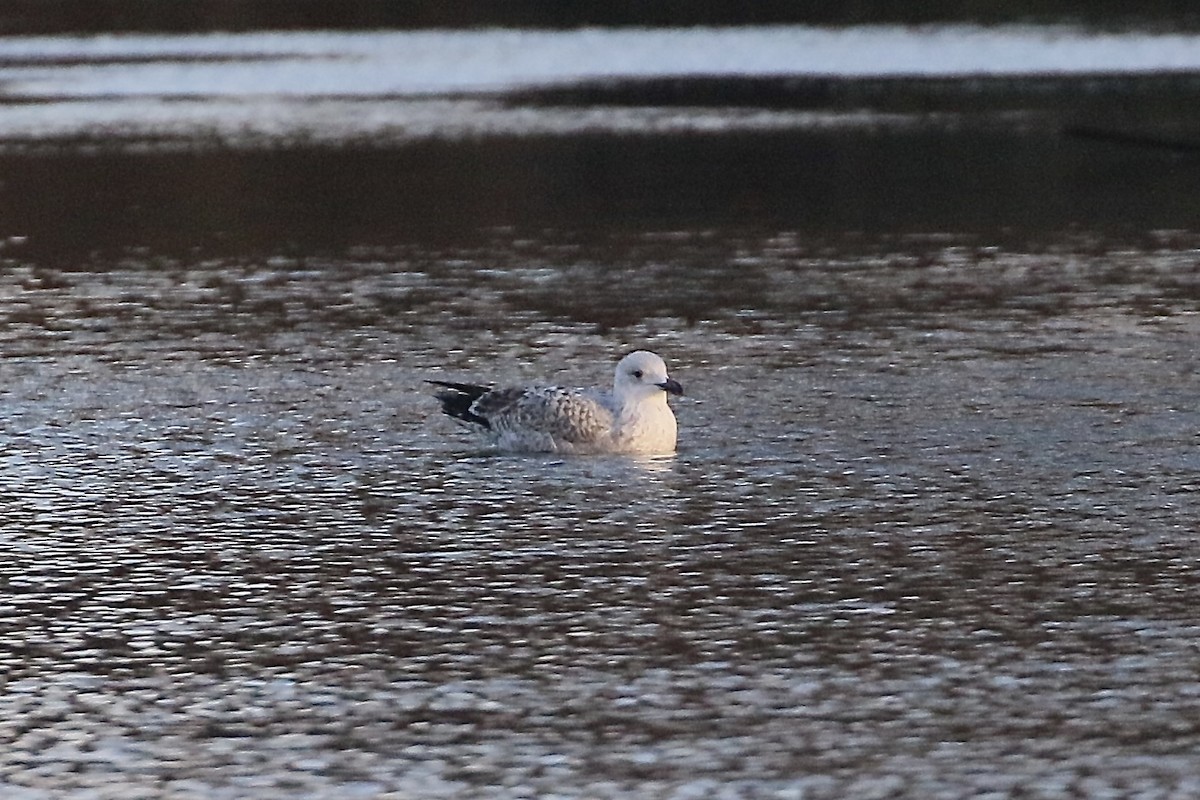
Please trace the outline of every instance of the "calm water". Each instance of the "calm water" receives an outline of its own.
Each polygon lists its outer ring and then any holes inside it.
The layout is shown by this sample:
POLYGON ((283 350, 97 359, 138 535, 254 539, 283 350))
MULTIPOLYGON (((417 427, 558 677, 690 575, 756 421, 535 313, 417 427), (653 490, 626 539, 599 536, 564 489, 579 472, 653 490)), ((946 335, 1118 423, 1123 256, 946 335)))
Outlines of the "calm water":
POLYGON ((6 798, 732 798, 1185 797, 1200 793, 1199 583, 1200 239, 1185 230, 1194 203, 1187 157, 1066 141, 1050 123, 1008 126, 989 116, 985 125, 830 131, 530 135, 370 147, 136 148, 55 143, 3 155, 0 428, 0 592, 0 793, 6 798), (661 459, 513 457, 488 453, 438 413, 423 378, 605 382, 618 355, 643 345, 662 353, 689 393, 677 402, 681 452, 661 459))

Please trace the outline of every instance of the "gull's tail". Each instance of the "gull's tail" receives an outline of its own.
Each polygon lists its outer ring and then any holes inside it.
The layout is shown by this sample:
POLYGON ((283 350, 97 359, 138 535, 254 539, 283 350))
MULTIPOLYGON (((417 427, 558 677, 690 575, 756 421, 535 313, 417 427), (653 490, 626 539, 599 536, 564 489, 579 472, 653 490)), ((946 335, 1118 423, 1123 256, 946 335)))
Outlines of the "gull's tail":
POLYGON ((427 380, 426 382, 444 388, 434 395, 441 402, 443 412, 451 417, 471 423, 480 425, 490 429, 490 423, 486 418, 474 413, 471 409, 478 399, 491 390, 490 387, 433 380, 427 380))

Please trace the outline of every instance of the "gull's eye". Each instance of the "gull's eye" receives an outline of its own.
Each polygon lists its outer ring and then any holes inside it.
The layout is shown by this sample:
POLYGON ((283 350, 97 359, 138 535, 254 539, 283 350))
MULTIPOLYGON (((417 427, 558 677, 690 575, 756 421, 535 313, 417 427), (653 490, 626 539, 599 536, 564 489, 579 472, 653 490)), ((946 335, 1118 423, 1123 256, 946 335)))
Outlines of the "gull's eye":
POLYGON ((636 379, 641 379, 643 376, 643 371, 639 369, 633 371, 632 374, 636 379))

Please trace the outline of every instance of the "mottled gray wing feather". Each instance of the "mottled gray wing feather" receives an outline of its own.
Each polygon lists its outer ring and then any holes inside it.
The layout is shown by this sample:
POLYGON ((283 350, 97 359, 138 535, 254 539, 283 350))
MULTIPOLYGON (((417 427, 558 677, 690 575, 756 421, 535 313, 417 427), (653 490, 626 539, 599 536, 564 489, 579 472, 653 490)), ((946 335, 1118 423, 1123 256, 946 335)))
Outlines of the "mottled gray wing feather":
POLYGON ((536 387, 532 388, 509 388, 494 390, 480 397, 471 408, 472 412, 486 418, 497 432, 545 434, 566 442, 585 443, 606 435, 611 431, 614 419, 613 412, 598 394, 556 387, 536 387))

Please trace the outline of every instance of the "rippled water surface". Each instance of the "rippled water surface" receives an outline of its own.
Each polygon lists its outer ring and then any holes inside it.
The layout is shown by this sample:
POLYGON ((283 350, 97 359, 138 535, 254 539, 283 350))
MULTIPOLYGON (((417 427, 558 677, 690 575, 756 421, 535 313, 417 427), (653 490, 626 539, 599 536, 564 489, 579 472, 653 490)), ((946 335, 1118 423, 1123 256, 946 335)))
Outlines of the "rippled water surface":
POLYGON ((609 242, 603 271, 585 245, 522 241, 415 262, 404 252, 316 264, 125 266, 98 272, 13 267, 5 294, 2 573, 5 591, 0 781, 10 797, 480 796, 713 797, 960 796, 988 790, 1060 797, 1195 791, 1200 688, 1195 676, 1198 434, 1195 251, 1027 254, 928 241, 870 254, 814 254, 794 235, 740 242, 732 256, 703 236, 609 242), (615 355, 636 344, 659 349, 689 392, 676 406, 683 433, 679 455, 661 459, 514 457, 487 453, 438 415, 419 380, 429 376, 605 381, 615 355), (704 282, 740 281, 739 290, 718 297, 704 282), (565 290, 583 285, 587 309, 565 290))
POLYGON ((86 142, 20 128, 0 156, 0 597, 0 796, 17 800, 317 798, 733 798, 1186 797, 1200 794, 1199 563, 1200 240, 1194 235, 1194 154, 1141 149, 1117 137, 1067 138, 1059 124, 1157 87, 1154 103, 1189 85, 1186 77, 1158 84, 1066 86, 1071 111, 1021 87, 842 85, 839 105, 871 97, 906 109, 904 126, 755 128, 723 100, 783 102, 795 87, 727 82, 604 85, 537 101, 604 109, 631 102, 659 110, 707 96, 713 127, 679 129, 482 131, 467 140, 243 143, 139 139, 158 119, 133 110, 138 133, 88 128, 86 142), (619 355, 638 346, 660 351, 688 393, 676 402, 681 449, 669 458, 510 456, 490 452, 440 414, 423 379, 605 383, 619 355), (985 99, 948 123, 944 110, 974 92, 985 99))

